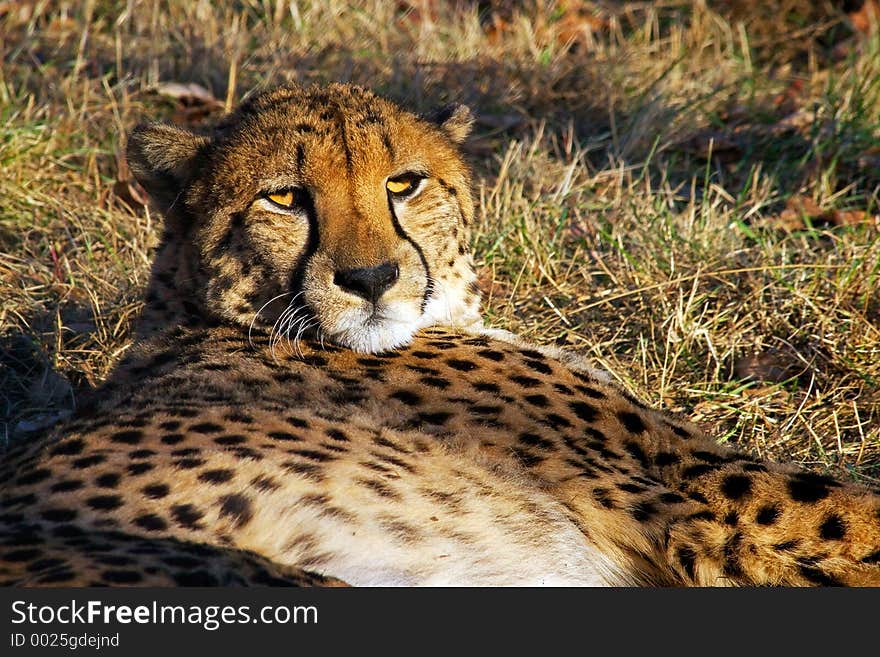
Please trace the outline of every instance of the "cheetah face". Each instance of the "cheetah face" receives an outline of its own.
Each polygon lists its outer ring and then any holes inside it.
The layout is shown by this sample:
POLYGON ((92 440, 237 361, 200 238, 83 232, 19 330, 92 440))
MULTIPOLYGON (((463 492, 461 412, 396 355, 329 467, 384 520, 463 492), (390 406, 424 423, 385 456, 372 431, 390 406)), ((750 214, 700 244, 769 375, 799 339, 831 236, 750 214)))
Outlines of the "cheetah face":
POLYGON ((128 155, 131 169, 166 217, 166 235, 155 265, 150 299, 182 294, 196 314, 242 325, 263 324, 280 336, 312 335, 361 352, 380 352, 406 345, 418 329, 433 325, 469 325, 479 322, 479 297, 467 244, 467 228, 473 214, 469 172, 457 150, 472 122, 469 111, 460 106, 439 113, 437 121, 424 120, 362 89, 342 84, 321 88, 286 87, 256 95, 206 133, 196 134, 159 124, 138 127, 129 138, 128 155))

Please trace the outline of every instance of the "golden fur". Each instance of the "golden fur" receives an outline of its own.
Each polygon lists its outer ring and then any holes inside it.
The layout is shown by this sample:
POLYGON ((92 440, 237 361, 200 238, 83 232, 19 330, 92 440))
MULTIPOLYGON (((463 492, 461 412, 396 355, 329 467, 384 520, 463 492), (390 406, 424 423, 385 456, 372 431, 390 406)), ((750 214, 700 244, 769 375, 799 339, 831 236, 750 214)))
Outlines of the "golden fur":
POLYGON ((135 130, 128 145, 131 167, 167 219, 134 349, 76 416, 53 434, 6 457, 0 476, 0 582, 8 584, 302 584, 869 585, 880 585, 880 496, 877 492, 787 465, 762 462, 712 442, 687 421, 646 407, 572 353, 530 345, 510 334, 480 327, 466 230, 473 214, 469 174, 456 149, 471 123, 466 109, 450 107, 432 120, 421 119, 359 88, 337 85, 324 89, 285 88, 258 95, 203 135, 157 124, 135 130))

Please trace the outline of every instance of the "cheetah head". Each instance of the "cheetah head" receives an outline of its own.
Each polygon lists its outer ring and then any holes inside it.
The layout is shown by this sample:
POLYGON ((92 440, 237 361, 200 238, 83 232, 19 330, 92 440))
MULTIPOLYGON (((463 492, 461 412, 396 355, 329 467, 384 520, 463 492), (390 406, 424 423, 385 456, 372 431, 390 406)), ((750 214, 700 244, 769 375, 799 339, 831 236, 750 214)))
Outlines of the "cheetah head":
POLYGON ((380 352, 406 345, 417 330, 433 325, 468 325, 479 323, 479 295, 468 247, 467 227, 474 214, 469 171, 457 149, 471 128, 471 113, 461 105, 441 110, 434 119, 423 119, 357 86, 334 85, 324 88, 283 87, 253 96, 212 128, 198 133, 162 124, 139 125, 129 137, 127 155, 131 169, 165 217, 165 233, 155 263, 147 302, 166 305, 175 297, 190 315, 248 326, 262 324, 280 334, 312 334, 359 352, 380 352))

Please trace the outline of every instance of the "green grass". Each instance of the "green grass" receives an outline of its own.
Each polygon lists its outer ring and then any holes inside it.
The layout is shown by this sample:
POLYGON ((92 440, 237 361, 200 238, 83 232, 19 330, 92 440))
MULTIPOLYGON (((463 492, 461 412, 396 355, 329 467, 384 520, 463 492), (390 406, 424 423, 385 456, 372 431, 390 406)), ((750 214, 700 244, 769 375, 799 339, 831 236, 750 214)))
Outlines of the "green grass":
POLYGON ((0 440, 21 440, 74 407, 79 390, 99 384, 130 343, 130 321, 138 309, 160 220, 129 198, 121 155, 125 132, 141 119, 190 119, 180 101, 155 93, 161 82, 198 82, 227 107, 254 88, 286 81, 361 83, 422 112, 453 99, 471 104, 480 119, 466 151, 474 167, 478 214, 473 237, 489 323, 585 353, 651 404, 686 413, 718 438, 765 456, 877 482, 880 477, 880 49, 878 38, 854 37, 841 17, 825 13, 824 3, 789 0, 774 3, 596 2, 278 2, 274 1, 129 3, 96 0, 66 5, 23 1, 1 15, 0 114, 0 423, 0 440))

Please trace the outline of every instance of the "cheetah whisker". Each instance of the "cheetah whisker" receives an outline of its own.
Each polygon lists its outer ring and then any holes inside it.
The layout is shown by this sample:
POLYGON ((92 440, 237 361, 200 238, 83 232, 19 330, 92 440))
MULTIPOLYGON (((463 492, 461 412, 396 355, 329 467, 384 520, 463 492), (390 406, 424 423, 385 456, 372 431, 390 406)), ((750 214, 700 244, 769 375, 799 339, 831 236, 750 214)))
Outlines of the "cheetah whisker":
MULTIPOLYGON (((285 292, 274 297, 262 305, 253 316, 248 328, 248 340, 249 346, 253 348, 254 346, 252 339, 252 332, 256 321, 265 308, 278 299, 294 293, 290 292, 285 292)), ((300 292, 290 301, 292 302, 303 292, 300 292)))
POLYGON ((279 329, 275 335, 274 345, 276 345, 286 338, 288 346, 288 348, 292 348, 290 336, 296 326, 308 318, 308 314, 300 315, 305 310, 305 306, 289 307, 283 315, 283 319, 280 323, 279 329))
POLYGON ((304 306, 296 304, 297 299, 304 293, 301 291, 292 298, 285 309, 279 316, 273 326, 273 336, 275 336, 276 341, 280 340, 280 336, 277 334, 283 334, 284 331, 278 328, 285 325, 290 319, 290 318, 301 310, 304 306))
POLYGON ((289 314, 283 323, 282 331, 280 331, 278 340, 279 342, 286 337, 289 348, 291 345, 291 341, 290 337, 297 325, 302 323, 310 317, 308 310, 305 306, 298 306, 295 311, 289 314), (301 312, 305 313, 301 316, 297 317, 301 312))
MULTIPOLYGON (((269 347, 272 354, 272 358, 277 364, 278 360, 275 354, 275 346, 278 342, 278 328, 286 316, 297 308, 294 304, 303 292, 301 291, 295 294, 288 303, 287 307, 276 319, 269 333, 269 347)), ((276 297, 266 303, 270 303, 280 297, 276 297)), ((265 303, 258 313, 261 312, 266 307, 265 303)), ((280 296, 292 293, 286 292, 280 296)))
POLYGON ((314 327, 319 322, 315 319, 313 319, 307 323, 301 323, 299 328, 293 341, 294 346, 298 353, 301 359, 304 357, 300 344, 302 335, 308 330, 314 327))
POLYGON ((293 319, 304 307, 292 305, 302 292, 296 295, 291 301, 287 308, 280 315, 273 326, 270 336, 270 349, 274 360, 277 364, 277 358, 275 352, 275 348, 289 329, 289 325, 293 322, 293 319))
POLYGON ((288 306, 276 320, 270 332, 270 350, 274 361, 277 363, 277 358, 275 352, 275 348, 280 339, 281 332, 279 330, 279 325, 286 321, 286 316, 293 312, 292 307, 288 306))

